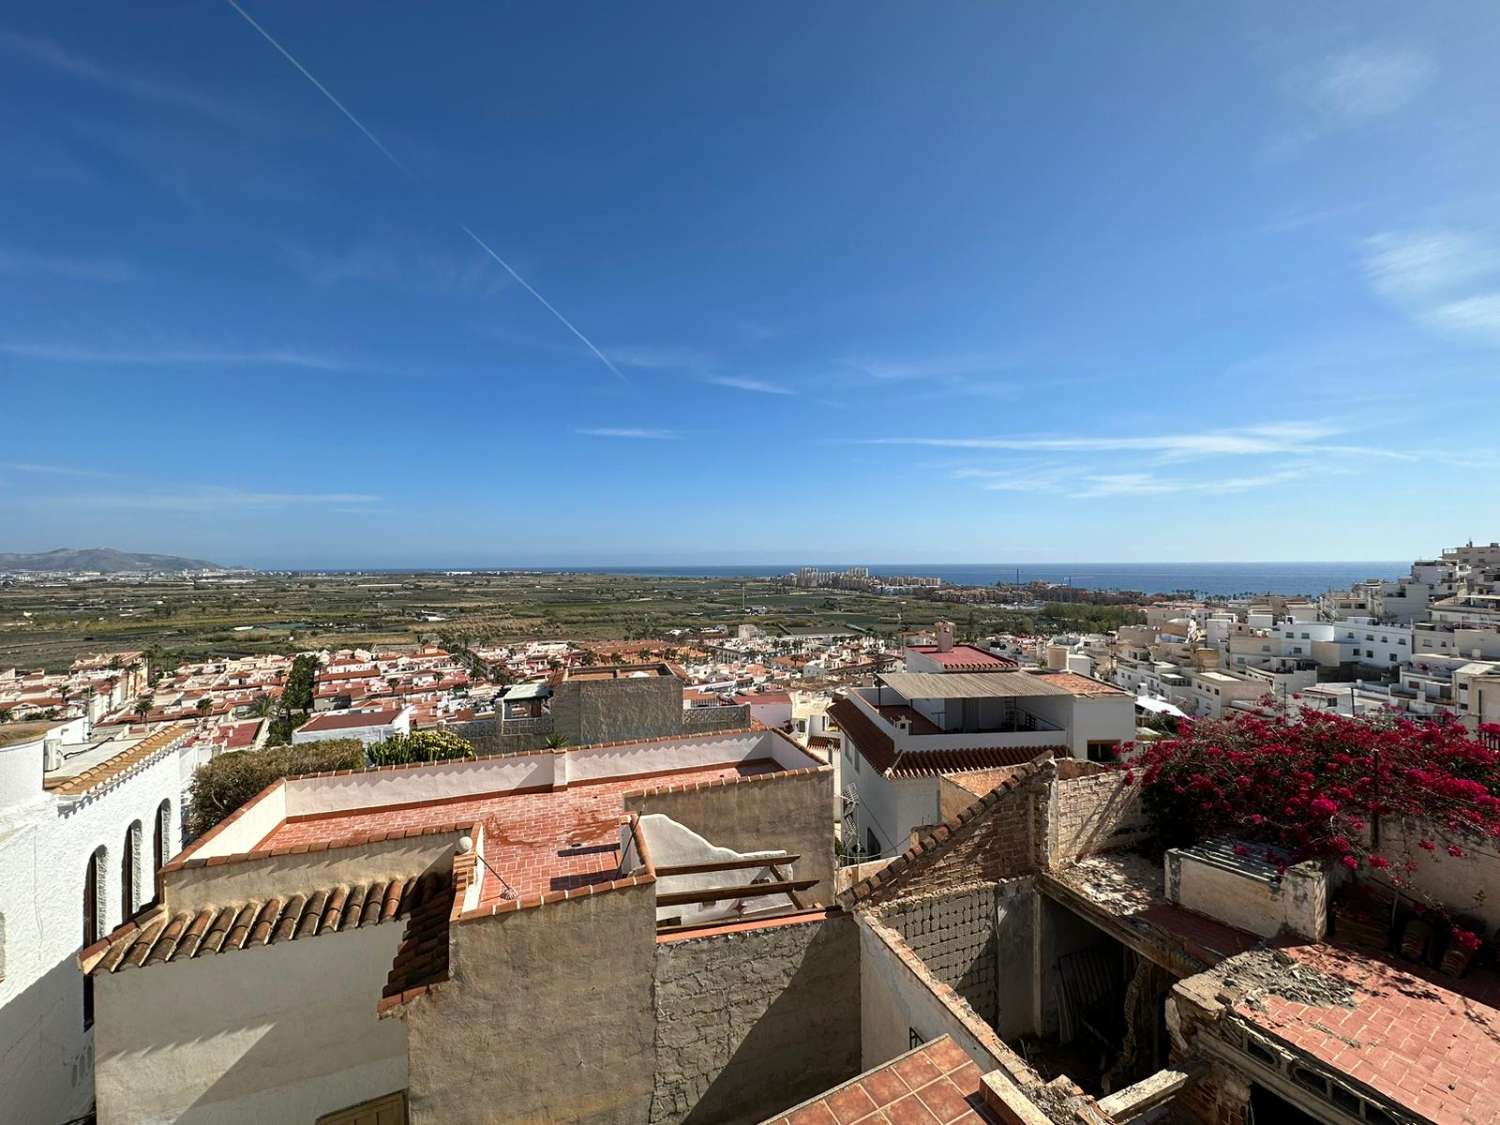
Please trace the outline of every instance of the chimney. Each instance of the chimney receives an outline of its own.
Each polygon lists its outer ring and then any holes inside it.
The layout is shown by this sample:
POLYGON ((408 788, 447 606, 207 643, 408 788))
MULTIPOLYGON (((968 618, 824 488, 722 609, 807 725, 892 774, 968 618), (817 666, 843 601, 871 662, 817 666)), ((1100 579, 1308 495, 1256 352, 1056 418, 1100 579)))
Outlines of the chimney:
POLYGON ((952 650, 954 643, 954 624, 950 621, 941 621, 934 624, 937 631, 937 651, 946 653, 952 650))

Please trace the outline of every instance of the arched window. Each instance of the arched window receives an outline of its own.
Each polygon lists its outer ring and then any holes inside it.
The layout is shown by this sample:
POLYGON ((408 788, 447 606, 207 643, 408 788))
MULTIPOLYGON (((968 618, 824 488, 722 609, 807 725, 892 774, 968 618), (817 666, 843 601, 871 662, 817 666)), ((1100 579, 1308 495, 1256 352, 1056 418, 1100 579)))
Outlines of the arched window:
POLYGON ((132 918, 140 903, 142 824, 136 820, 126 830, 121 859, 121 920, 132 918))
MULTIPOLYGON (((107 854, 105 847, 100 846, 92 854, 87 864, 83 898, 83 944, 86 948, 101 939, 105 935, 106 915, 105 893, 107 854)), ((84 975, 83 980, 83 1013, 85 1030, 93 1025, 93 980, 91 975, 84 975)))
POLYGON ((155 902, 158 886, 157 881, 160 870, 171 858, 171 800, 163 800, 159 806, 154 820, 153 835, 152 868, 150 873, 152 901, 155 902))

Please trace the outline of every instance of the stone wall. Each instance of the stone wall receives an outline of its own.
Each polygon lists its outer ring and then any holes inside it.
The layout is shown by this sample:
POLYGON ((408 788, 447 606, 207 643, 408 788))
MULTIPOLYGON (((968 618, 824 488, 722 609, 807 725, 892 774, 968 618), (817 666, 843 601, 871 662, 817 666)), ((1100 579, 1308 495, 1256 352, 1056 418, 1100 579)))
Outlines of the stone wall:
POLYGON ((860 958, 858 928, 852 916, 835 914, 728 933, 663 939, 657 944, 655 973, 656 1069, 649 1122, 713 1123, 717 1125, 761 1121, 860 1072, 860 958))
POLYGON ((684 710, 681 717, 682 729, 684 733, 697 733, 713 731, 744 729, 750 725, 750 706, 746 704, 735 706, 703 707, 684 710))
POLYGON ((551 706, 554 730, 575 745, 587 745, 675 735, 682 730, 682 682, 673 676, 643 676, 638 678, 564 680, 556 686, 551 706))
POLYGON ((662 813, 707 839, 712 844, 744 853, 779 849, 801 856, 793 866, 794 878, 816 878, 819 884, 800 894, 805 904, 832 905, 834 894, 833 822, 830 812, 833 797, 831 768, 824 767, 789 774, 767 775, 733 782, 729 793, 723 784, 660 790, 624 798, 626 812, 662 813))
POLYGON ((997 995, 996 920, 996 885, 987 884, 966 889, 904 900, 882 913, 881 921, 901 935, 907 946, 920 958, 936 978, 949 985, 992 1027, 996 1023, 997 995))
POLYGON ((465 722, 450 723, 447 729, 474 745, 476 754, 481 757, 503 754, 533 752, 545 749, 548 735, 537 732, 516 734, 504 732, 505 725, 499 719, 478 719, 465 722))

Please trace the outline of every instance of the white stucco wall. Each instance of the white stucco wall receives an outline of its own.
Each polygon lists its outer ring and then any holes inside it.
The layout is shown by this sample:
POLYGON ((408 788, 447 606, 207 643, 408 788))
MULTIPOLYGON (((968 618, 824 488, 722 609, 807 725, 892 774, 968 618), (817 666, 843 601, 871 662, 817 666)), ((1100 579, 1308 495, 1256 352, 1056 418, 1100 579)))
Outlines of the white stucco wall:
POLYGON ((121 861, 128 826, 138 819, 142 824, 138 893, 141 903, 155 894, 151 862, 154 820, 162 800, 170 801, 169 855, 180 839, 180 767, 177 753, 170 753, 140 771, 81 800, 63 801, 41 793, 39 768, 33 798, 0 811, 0 914, 4 921, 4 971, 0 995, 0 1120, 51 1124, 85 1112, 93 1096, 93 1033, 83 1030, 82 978, 75 959, 82 943, 83 892, 89 858, 99 845, 107 849, 102 883, 105 908, 100 924, 105 933, 123 921, 121 861))
POLYGON ((96 1036, 99 1125, 154 1125, 168 1122, 258 1125, 270 1121, 310 1123, 320 1115, 407 1087, 405 1021, 376 1019, 376 1005, 405 925, 400 921, 111 974, 98 979, 96 1036))
MULTIPOLYGON (((868 849, 867 831, 873 829, 881 845, 879 855, 898 854, 906 848, 908 835, 916 826, 936 824, 941 820, 939 795, 940 781, 937 776, 893 781, 883 777, 861 758, 856 769, 846 769, 843 776, 846 788, 852 780, 859 795, 857 820, 859 839, 847 842, 868 849)), ((858 751, 851 748, 851 753, 858 756, 858 751)))

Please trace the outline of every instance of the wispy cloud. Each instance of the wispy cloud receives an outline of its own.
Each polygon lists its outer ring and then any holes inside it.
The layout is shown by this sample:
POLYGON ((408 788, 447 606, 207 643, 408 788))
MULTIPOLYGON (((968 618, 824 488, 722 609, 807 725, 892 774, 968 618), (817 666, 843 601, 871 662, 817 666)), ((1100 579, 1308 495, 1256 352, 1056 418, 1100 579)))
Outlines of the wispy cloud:
POLYGON ((757 377, 718 374, 713 371, 718 361, 698 349, 679 345, 623 345, 610 348, 610 355, 623 366, 645 370, 670 372, 694 376, 703 383, 747 392, 783 396, 797 396, 798 391, 784 384, 757 377))
POLYGON ((612 439, 662 441, 678 440, 681 435, 678 431, 663 429, 609 427, 588 427, 575 429, 575 433, 586 436, 612 439))
POLYGON ((21 462, 0 463, 0 469, 21 473, 78 478, 106 478, 115 474, 66 466, 21 462))
POLYGON ((992 437, 923 437, 909 436, 851 439, 856 444, 864 444, 1000 451, 1098 453, 1125 452, 1155 453, 1170 459, 1216 456, 1246 456, 1282 453, 1329 452, 1403 458, 1407 455, 1380 448, 1327 443, 1327 439, 1340 434, 1340 429, 1308 423, 1281 423, 1217 431, 1148 435, 1092 435, 992 437))
POLYGON ((0 343, 0 352, 20 358, 63 364, 121 366, 277 366, 329 372, 369 371, 367 367, 338 358, 320 354, 286 350, 234 351, 179 349, 142 350, 77 347, 65 345, 14 343, 0 343))
POLYGON ((1352 123, 1359 123, 1398 111, 1413 101, 1431 79, 1434 69, 1430 59, 1417 51, 1370 45, 1333 55, 1327 59, 1312 83, 1310 93, 1315 105, 1328 116, 1352 123))
POLYGON ((1075 499, 1099 499, 1112 497, 1161 495, 1178 493, 1229 494, 1246 492, 1307 479, 1310 473, 1319 471, 1317 466, 1300 463, 1293 467, 1285 467, 1261 473, 1220 477, 1167 477, 1149 472, 1104 472, 1060 464, 1036 466, 1020 469, 995 470, 969 467, 956 470, 952 475, 957 479, 977 481, 983 490, 1019 493, 1046 493, 1062 495, 1075 499))
POLYGON ((1494 343, 1500 344, 1500 292, 1490 292, 1439 305, 1428 313, 1431 322, 1441 327, 1472 335, 1481 336, 1494 343))
POLYGON ((1146 473, 1091 474, 1081 477, 1084 487, 1074 495, 1084 499, 1181 493, 1226 494, 1246 492, 1307 479, 1307 471, 1304 467, 1260 474, 1214 479, 1169 479, 1146 473))
POLYGON ((797 394, 794 390, 783 385, 755 378, 732 376, 705 376, 703 381, 710 384, 750 392, 774 395, 789 396, 797 394))
POLYGON ((243 110, 191 88, 144 77, 103 65, 86 56, 68 49, 49 39, 0 30, 0 51, 104 88, 142 100, 183 109, 223 122, 243 123, 247 117, 243 110))
POLYGON ((316 250, 284 243, 281 250, 296 271, 314 286, 331 287, 348 284, 384 285, 438 296, 496 296, 513 284, 494 270, 486 258, 477 252, 462 254, 433 251, 405 236, 395 235, 377 243, 363 243, 336 250, 316 250))
POLYGON ((845 366, 875 382, 892 382, 995 375, 1013 366, 1012 360, 989 353, 964 353, 921 357, 891 358, 857 357, 845 360, 845 366))
POLYGON ((1495 279, 1500 277, 1500 243, 1470 232, 1441 229, 1383 232, 1363 241, 1361 264, 1366 278, 1375 292, 1430 329, 1462 339, 1474 339, 1500 344, 1500 290, 1494 289, 1495 279))
POLYGON ((689 347, 674 345, 618 345, 609 347, 609 353, 620 365, 647 370, 672 370, 689 372, 703 369, 711 365, 711 359, 705 353, 689 347))
POLYGON ((109 259, 91 259, 0 249, 0 273, 20 276, 39 275, 57 276, 70 280, 107 283, 120 283, 137 279, 140 273, 131 263, 109 259))
POLYGON ((336 506, 363 505, 380 502, 381 496, 359 493, 305 493, 245 490, 229 488, 206 487, 201 489, 172 492, 135 491, 124 493, 90 494, 49 498, 49 503, 92 508, 161 510, 166 511, 213 511, 221 509, 269 509, 286 507, 327 505, 336 506))
POLYGON ((1363 244, 1363 269, 1372 286, 1383 295, 1393 299, 1412 300, 1450 292, 1496 270, 1498 263, 1493 250, 1488 250, 1471 234, 1448 229, 1382 232, 1366 239, 1363 244))

